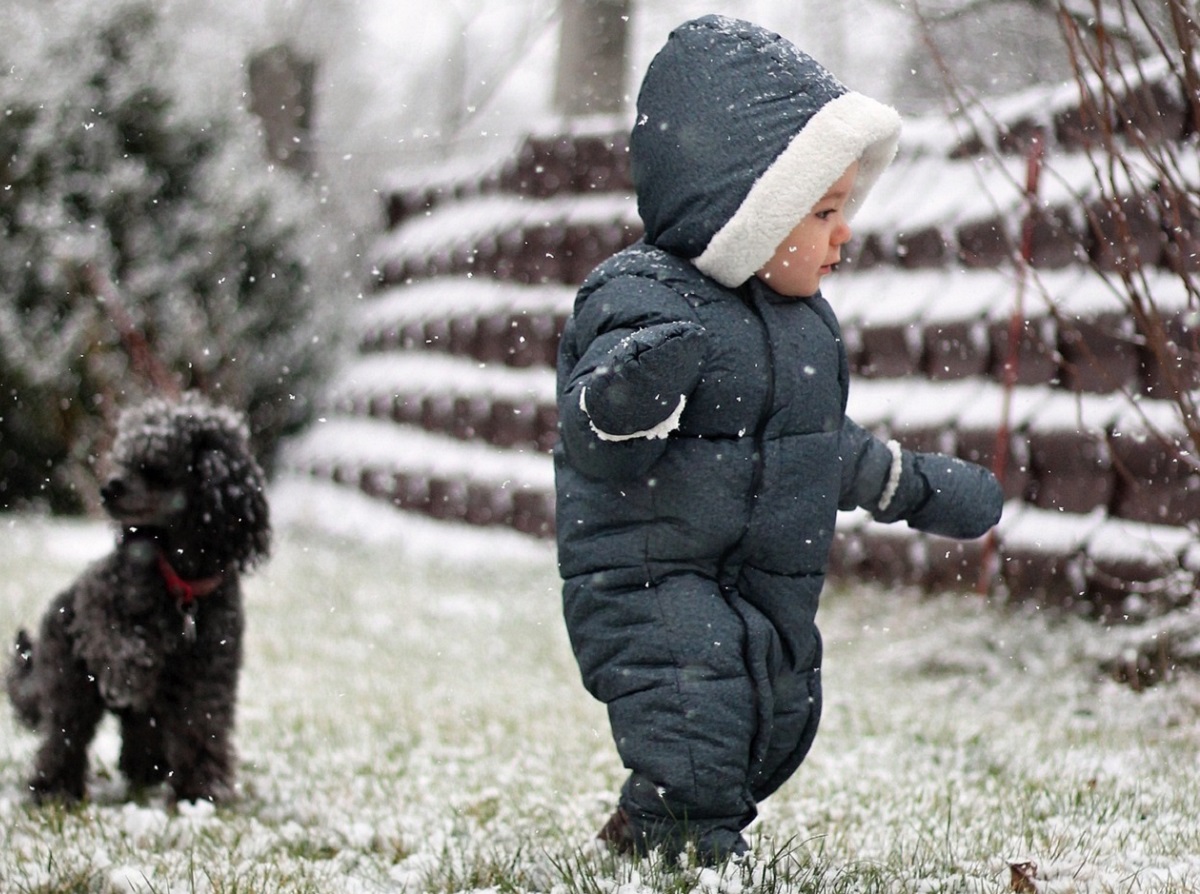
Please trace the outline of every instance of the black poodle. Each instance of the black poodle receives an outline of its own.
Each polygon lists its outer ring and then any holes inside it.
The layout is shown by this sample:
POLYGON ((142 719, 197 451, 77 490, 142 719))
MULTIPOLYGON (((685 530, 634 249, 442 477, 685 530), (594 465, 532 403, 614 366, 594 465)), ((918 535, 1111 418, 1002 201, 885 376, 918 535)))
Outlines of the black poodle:
POLYGON ((239 576, 269 554, 270 530, 263 474, 250 451, 246 425, 239 415, 190 393, 177 403, 155 398, 122 414, 110 459, 114 472, 101 491, 104 507, 120 527, 115 549, 54 600, 44 616, 37 643, 22 629, 6 679, 8 694, 20 720, 43 736, 29 784, 34 799, 73 801, 84 797, 89 744, 106 709, 119 717, 122 739, 119 766, 133 789, 166 782, 176 800, 227 800, 234 792, 233 728, 244 624, 239 576))

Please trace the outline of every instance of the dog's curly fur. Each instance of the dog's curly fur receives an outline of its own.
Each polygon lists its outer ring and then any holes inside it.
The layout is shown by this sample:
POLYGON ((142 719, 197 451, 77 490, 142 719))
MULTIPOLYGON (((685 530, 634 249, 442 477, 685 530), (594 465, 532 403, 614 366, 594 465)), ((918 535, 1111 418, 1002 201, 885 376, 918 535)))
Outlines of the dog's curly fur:
POLYGON ((132 789, 166 782, 175 800, 227 800, 234 792, 233 728, 244 624, 239 576, 269 554, 270 529, 263 474, 250 449, 243 417, 190 393, 176 403, 156 398, 122 413, 110 458, 113 474, 101 490, 104 508, 120 527, 115 548, 54 600, 43 617, 37 642, 20 630, 5 683, 17 716, 42 737, 28 785, 34 800, 75 801, 85 796, 88 746, 106 710, 119 717, 122 739, 119 766, 132 789))

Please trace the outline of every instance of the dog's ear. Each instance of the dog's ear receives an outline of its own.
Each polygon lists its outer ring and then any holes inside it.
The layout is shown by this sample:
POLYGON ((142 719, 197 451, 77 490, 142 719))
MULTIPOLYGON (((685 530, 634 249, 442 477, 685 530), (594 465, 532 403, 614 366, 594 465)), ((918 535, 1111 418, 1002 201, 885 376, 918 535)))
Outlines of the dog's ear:
POLYGON ((242 570, 248 570, 268 555, 270 548, 270 530, 269 509, 265 494, 265 476, 244 442, 239 439, 237 443, 214 444, 211 440, 199 447, 194 460, 197 488, 193 496, 193 516, 201 529, 207 532, 204 538, 208 543, 210 554, 219 554, 242 570))

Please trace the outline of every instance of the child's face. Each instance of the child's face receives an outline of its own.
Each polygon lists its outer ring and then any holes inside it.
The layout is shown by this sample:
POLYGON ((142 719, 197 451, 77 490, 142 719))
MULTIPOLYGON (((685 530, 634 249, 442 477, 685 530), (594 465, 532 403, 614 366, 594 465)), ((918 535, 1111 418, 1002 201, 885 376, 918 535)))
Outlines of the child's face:
POLYGON ((779 294, 790 297, 810 297, 818 291, 821 278, 834 270, 841 259, 840 247, 850 240, 852 233, 844 215, 844 210, 858 172, 857 161, 833 184, 825 195, 799 223, 778 247, 770 260, 757 272, 757 276, 779 294))

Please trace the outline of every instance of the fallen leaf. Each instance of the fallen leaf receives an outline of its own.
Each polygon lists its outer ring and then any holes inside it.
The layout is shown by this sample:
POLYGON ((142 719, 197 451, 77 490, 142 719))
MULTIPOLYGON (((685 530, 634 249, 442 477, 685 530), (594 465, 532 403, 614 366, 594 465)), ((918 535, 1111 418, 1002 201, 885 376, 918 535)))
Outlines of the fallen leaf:
POLYGON ((1009 863, 1011 876, 1010 882, 1011 890, 1020 894, 1036 894, 1037 890, 1034 880, 1037 876, 1037 862, 1029 861, 1009 863))

